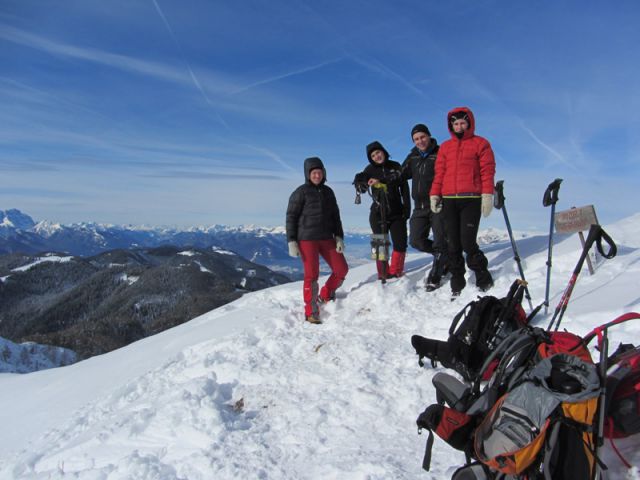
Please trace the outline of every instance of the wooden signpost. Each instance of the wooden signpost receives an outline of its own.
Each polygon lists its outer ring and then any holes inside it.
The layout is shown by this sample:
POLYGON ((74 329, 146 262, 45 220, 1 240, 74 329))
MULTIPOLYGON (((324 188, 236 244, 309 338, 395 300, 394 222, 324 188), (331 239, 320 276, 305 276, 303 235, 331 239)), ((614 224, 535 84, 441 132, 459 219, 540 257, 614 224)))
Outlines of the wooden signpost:
MULTIPOLYGON (((580 207, 572 207, 571 209, 555 213, 554 220, 555 228, 556 232, 569 234, 578 232, 581 243, 584 249, 585 241, 583 231, 589 231, 591 224, 598 224, 594 206, 591 205, 580 207)), ((587 263, 590 274, 593 275, 594 271, 591 258, 587 255, 587 263)))

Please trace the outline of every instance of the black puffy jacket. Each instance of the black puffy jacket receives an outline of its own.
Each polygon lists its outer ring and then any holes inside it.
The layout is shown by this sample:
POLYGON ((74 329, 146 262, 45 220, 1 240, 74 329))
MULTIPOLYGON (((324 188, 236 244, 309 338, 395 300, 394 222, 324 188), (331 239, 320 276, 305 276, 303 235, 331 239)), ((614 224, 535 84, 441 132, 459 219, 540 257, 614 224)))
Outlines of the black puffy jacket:
MULTIPOLYGON (((370 164, 361 172, 355 175, 354 183, 365 183, 372 178, 380 180, 383 183, 387 184, 388 211, 386 212, 388 219, 396 218, 401 216, 408 220, 411 211, 409 188, 406 180, 401 179, 402 168, 399 163, 389 159, 389 154, 379 142, 373 142, 367 146, 367 156, 370 164), (371 158, 371 153, 377 149, 382 150, 385 154, 385 161, 381 164, 375 163, 371 158), (388 183, 385 179, 394 180, 388 183)), ((378 208, 374 201, 370 208, 376 212, 378 208)))
POLYGON ((436 139, 432 138, 427 151, 423 156, 416 146, 410 151, 402 165, 402 173, 401 180, 412 179, 411 195, 415 203, 416 209, 430 209, 430 204, 429 195, 435 172, 435 164, 439 148, 436 139))
POLYGON ((305 183, 297 188, 290 196, 286 216, 286 229, 287 241, 312 240, 324 240, 344 236, 339 210, 334 192, 331 188, 325 185, 326 179, 326 171, 321 160, 316 157, 306 158, 304 165, 305 183), (323 169, 324 176, 323 181, 317 186, 310 181, 309 175, 310 171, 317 168, 323 169))

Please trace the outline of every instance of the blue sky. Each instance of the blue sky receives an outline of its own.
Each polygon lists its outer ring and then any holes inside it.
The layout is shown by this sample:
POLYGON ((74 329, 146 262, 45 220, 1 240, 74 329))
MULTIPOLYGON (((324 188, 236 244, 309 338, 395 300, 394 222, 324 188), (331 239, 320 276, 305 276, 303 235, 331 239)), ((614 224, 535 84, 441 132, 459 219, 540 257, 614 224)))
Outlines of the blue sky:
MULTIPOLYGON (((497 179, 504 179, 509 215, 514 229, 548 229, 549 211, 540 204, 545 187, 556 177, 564 178, 557 209, 593 204, 603 224, 638 211, 640 70, 638 59, 640 4, 636 1, 603 2, 409 1, 181 1, 1 0, 0 17, 0 209, 18 208, 37 218, 67 223, 82 221, 182 226, 224 224, 282 225, 289 193, 303 181, 302 162, 308 156, 321 156, 327 168, 329 184, 336 191, 346 229, 367 226, 368 206, 354 206, 351 179, 366 165, 365 144, 379 139, 396 160, 402 161, 412 145, 408 134, 413 124, 423 121, 440 142, 448 138, 444 117, 451 107, 467 105, 475 112, 478 134, 490 139, 497 157, 497 179)), ((495 211, 482 225, 503 227, 502 215, 495 211)))

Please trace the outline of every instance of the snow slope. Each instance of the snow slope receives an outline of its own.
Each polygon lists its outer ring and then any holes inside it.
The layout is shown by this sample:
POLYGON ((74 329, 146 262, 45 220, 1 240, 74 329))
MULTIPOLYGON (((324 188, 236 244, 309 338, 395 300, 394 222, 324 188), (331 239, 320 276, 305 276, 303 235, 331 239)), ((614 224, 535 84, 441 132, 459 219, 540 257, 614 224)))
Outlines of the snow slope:
MULTIPOLYGON (((335 302, 325 306, 322 326, 303 323, 300 282, 258 291, 182 325, 113 352, 66 367, 24 375, 0 374, 0 479, 128 479, 379 479, 448 478, 464 460, 464 456, 436 438, 430 474, 420 470, 426 435, 418 436, 415 421, 419 413, 436 399, 430 380, 436 370, 419 368, 409 337, 415 333, 445 339, 452 316, 479 294, 472 280, 459 299, 451 303, 447 287, 428 294, 421 287, 431 256, 409 255, 407 276, 383 286, 376 281, 373 263, 352 269, 335 302)), ((626 311, 640 311, 640 294, 636 286, 640 271, 640 225, 631 218, 605 229, 625 240, 616 259, 600 262, 594 277, 583 268, 562 325, 580 335, 626 311)), ((518 244, 535 305, 543 302, 546 274, 546 238, 531 238, 518 244)), ((575 235, 554 246, 551 306, 550 316, 537 318, 545 327, 579 257, 580 243, 575 235)), ((517 271, 509 245, 503 242, 486 250, 495 280, 494 295, 505 295, 517 271)), ((628 322, 611 333, 613 349, 619 340, 631 341, 639 339, 640 322, 628 322)), ((610 478, 640 478, 636 470, 627 471, 606 447, 604 458, 611 470, 610 478)), ((626 456, 636 465, 640 464, 639 437, 617 442, 626 456)))

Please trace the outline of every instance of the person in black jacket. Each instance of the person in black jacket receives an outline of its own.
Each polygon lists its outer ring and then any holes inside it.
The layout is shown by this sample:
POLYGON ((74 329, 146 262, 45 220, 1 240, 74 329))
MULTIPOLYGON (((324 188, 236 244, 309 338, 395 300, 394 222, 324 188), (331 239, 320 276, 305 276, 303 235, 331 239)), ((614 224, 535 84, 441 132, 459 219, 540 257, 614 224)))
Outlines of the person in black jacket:
POLYGON ((375 141, 366 146, 366 151, 369 164, 364 170, 356 175, 354 182, 356 186, 365 184, 372 187, 376 192, 383 191, 385 201, 372 203, 369 219, 371 229, 374 234, 381 234, 390 232, 393 249, 390 265, 387 266, 387 260, 377 260, 376 264, 379 278, 383 278, 386 274, 387 278, 398 277, 402 276, 407 247, 407 229, 406 222, 410 214, 410 203, 409 188, 406 180, 387 185, 381 179, 385 178, 393 172, 400 174, 401 170, 400 164, 390 159, 389 154, 379 141, 375 141), (382 225, 382 217, 380 208, 385 208, 385 216, 386 224, 382 225))
POLYGON ((426 291, 432 291, 440 286, 441 279, 446 269, 447 246, 445 233, 444 218, 441 213, 432 213, 430 206, 429 194, 435 171, 435 164, 439 148, 436 139, 432 137, 427 126, 423 124, 416 124, 411 131, 411 136, 414 146, 402 164, 402 179, 412 179, 412 197, 415 205, 410 221, 410 245, 416 249, 434 255, 432 267, 425 281, 426 291), (430 230, 433 230, 433 241, 429 239, 430 230))
POLYGON ((444 224, 444 216, 440 213, 432 213, 430 206, 429 194, 435 171, 435 163, 439 148, 437 140, 432 137, 427 126, 423 124, 416 124, 411 131, 411 136, 414 146, 407 156, 402 165, 400 172, 394 171, 382 178, 382 182, 392 185, 397 185, 412 179, 411 194, 414 201, 414 209, 410 219, 410 231, 409 242, 412 247, 420 251, 434 254, 434 259, 431 270, 425 280, 426 291, 432 291, 440 286, 441 279, 446 270, 447 247, 444 224), (433 241, 429 239, 430 230, 433 230, 433 241))
POLYGON ((344 237, 340 214, 335 195, 332 189, 326 185, 326 171, 320 158, 310 156, 304 162, 305 183, 297 188, 290 196, 286 216, 286 233, 290 256, 301 256, 304 270, 303 293, 306 320, 311 323, 322 323, 319 316, 319 302, 325 303, 335 298, 335 292, 343 282, 348 271, 348 266, 344 256, 344 237), (318 292, 319 260, 320 255, 324 258, 332 272, 322 289, 318 292))

